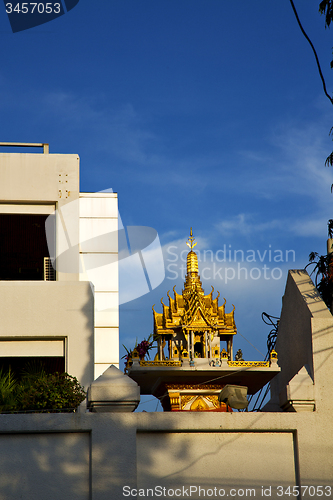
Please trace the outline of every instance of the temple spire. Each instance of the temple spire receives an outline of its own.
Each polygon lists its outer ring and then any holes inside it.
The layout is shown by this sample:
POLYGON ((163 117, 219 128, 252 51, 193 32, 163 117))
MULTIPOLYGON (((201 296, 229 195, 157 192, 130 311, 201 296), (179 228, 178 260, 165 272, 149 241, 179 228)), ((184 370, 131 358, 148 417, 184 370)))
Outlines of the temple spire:
POLYGON ((187 246, 190 248, 191 252, 196 245, 197 245, 197 242, 194 243, 195 238, 193 237, 192 228, 191 226, 190 233, 189 242, 186 242, 187 246))
POLYGON ((198 242, 194 242, 195 238, 193 236, 192 229, 191 227, 189 241, 185 243, 191 249, 187 256, 187 272, 185 281, 184 286, 185 297, 188 298, 192 294, 194 289, 198 289, 199 293, 203 294, 203 292, 198 270, 198 261, 197 254, 192 250, 198 242))

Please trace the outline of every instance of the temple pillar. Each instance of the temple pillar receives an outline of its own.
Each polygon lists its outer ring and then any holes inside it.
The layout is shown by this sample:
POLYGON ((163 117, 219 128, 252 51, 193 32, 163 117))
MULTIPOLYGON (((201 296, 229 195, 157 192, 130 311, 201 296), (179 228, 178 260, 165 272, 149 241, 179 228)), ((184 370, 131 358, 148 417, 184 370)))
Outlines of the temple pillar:
POLYGON ((205 331, 205 350, 204 357, 207 358, 209 357, 208 339, 208 333, 209 332, 205 331))
POLYGON ((163 338, 159 337, 158 342, 158 348, 159 356, 159 360, 163 360, 163 350, 162 339, 163 338))
POLYGON ((229 360, 233 361, 233 353, 232 336, 230 336, 227 341, 227 348, 228 356, 229 360))
POLYGON ((194 359, 194 332, 192 331, 190 332, 191 340, 191 347, 192 359, 194 359))

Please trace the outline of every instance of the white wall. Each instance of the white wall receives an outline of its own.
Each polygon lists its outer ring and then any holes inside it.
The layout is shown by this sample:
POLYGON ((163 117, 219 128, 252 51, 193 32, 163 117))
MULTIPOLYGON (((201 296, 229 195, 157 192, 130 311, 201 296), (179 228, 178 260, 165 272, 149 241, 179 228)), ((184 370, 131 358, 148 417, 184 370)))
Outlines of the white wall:
POLYGON ((36 434, 8 434, 0 438, 2 445, 6 449, 7 457, 0 455, 0 496, 2 500, 24 498, 28 499, 53 500, 65 499, 76 500, 88 500, 90 487, 89 474, 89 455, 90 437, 88 432, 68 433, 46 433, 36 434))
POLYGON ((119 315, 118 254, 118 202, 116 193, 80 193, 80 223, 79 221, 81 266, 80 280, 87 280, 92 282, 94 286, 95 308, 95 378, 102 374, 112 363, 119 367, 119 315))
MULTIPOLYGON (((289 270, 277 336, 276 350, 278 354, 278 362, 282 372, 273 379, 271 386, 272 400, 273 405, 277 405, 283 396, 287 383, 306 365, 309 371, 309 376, 307 381, 298 376, 299 384, 308 385, 314 396, 316 412, 331 412, 333 407, 331 391, 331 385, 333 378, 333 317, 318 293, 307 272, 303 270, 289 270)), ((296 377, 293 382, 294 388, 298 386, 296 377)), ((294 397, 297 399, 297 392, 294 397)))
POLYGON ((93 380, 93 359, 94 347, 93 343, 94 323, 93 294, 89 283, 72 282, 42 281, 0 281, 0 356, 22 356, 24 349, 25 355, 34 356, 49 355, 56 356, 65 354, 65 369, 71 375, 76 377, 87 388, 93 380))

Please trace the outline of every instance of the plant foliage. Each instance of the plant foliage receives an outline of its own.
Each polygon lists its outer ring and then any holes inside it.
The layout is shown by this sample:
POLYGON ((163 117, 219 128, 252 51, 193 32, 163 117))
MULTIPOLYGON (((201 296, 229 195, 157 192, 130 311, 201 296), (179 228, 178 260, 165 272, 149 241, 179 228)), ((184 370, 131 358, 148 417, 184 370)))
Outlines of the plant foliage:
POLYGON ((122 359, 125 358, 125 371, 132 363, 133 352, 136 351, 140 359, 144 359, 146 355, 150 358, 149 352, 154 346, 153 347, 154 342, 153 335, 152 333, 146 338, 148 339, 144 339, 139 343, 138 343, 136 338, 136 341, 135 346, 133 350, 129 350, 124 344, 123 346, 126 351, 126 355, 123 356, 122 359))
POLYGON ((332 305, 333 287, 333 274, 332 270, 333 262, 333 254, 323 255, 319 256, 317 252, 311 252, 309 256, 309 263, 306 268, 313 263, 315 265, 310 275, 315 274, 315 284, 323 300, 329 309, 332 305))
POLYGON ((319 5, 319 11, 320 13, 325 15, 325 27, 329 27, 333 19, 333 0, 322 0, 319 5))
POLYGON ((73 412, 85 398, 86 394, 76 378, 71 376, 66 373, 54 373, 40 377, 33 375, 29 375, 24 377, 19 387, 20 395, 18 405, 20 411, 43 410, 49 412, 61 411, 64 412, 73 412))
POLYGON ((11 371, 5 372, 0 368, 0 412, 6 411, 10 411, 12 407, 16 405, 16 393, 17 383, 11 371))
POLYGON ((47 374, 43 369, 39 370, 34 367, 25 370, 20 381, 16 381, 10 372, 6 373, 0 372, 0 412, 25 412, 41 411, 50 413, 55 412, 73 412, 86 397, 86 393, 76 378, 66 373, 59 373, 47 374))
MULTIPOLYGON (((306 270, 309 266, 314 265, 312 272, 310 274, 315 276, 315 284, 323 300, 329 309, 333 308, 332 307, 333 289, 333 253, 329 253, 326 255, 320 255, 316 252, 311 252, 309 255, 309 264, 305 268, 306 270)), ((328 236, 331 240, 333 237, 333 219, 328 220, 328 236)))

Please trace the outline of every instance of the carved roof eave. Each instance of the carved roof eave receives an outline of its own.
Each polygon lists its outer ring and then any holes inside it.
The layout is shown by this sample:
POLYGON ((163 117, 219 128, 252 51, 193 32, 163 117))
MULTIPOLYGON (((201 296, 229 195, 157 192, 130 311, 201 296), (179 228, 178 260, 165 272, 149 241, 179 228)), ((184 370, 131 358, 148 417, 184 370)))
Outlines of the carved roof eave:
MULTIPOLYGON (((176 332, 177 328, 173 329, 160 329, 156 331, 156 335, 160 336, 165 335, 171 335, 173 336, 176 332)), ((181 330, 181 327, 178 327, 179 330, 181 330)))
MULTIPOLYGON (((186 324, 179 323, 171 325, 169 321, 166 323, 160 324, 156 321, 154 322, 155 330, 156 334, 169 334, 179 330, 188 331, 196 330, 215 331, 219 335, 236 335, 237 331, 236 327, 231 326, 227 326, 224 324, 201 323, 193 321, 186 324)), ((162 319, 162 313, 159 318, 162 319)))
POLYGON ((223 329, 223 331, 218 331, 217 335, 218 334, 220 336, 224 336, 235 335, 237 334, 237 330, 233 330, 235 329, 228 331, 230 330, 223 329))
POLYGON ((207 325, 203 325, 193 324, 191 325, 183 325, 181 326, 182 330, 187 332, 194 331, 202 331, 215 332, 219 336, 223 336, 236 335, 238 330, 233 328, 229 329, 224 326, 219 327, 218 325, 209 326, 207 325))

